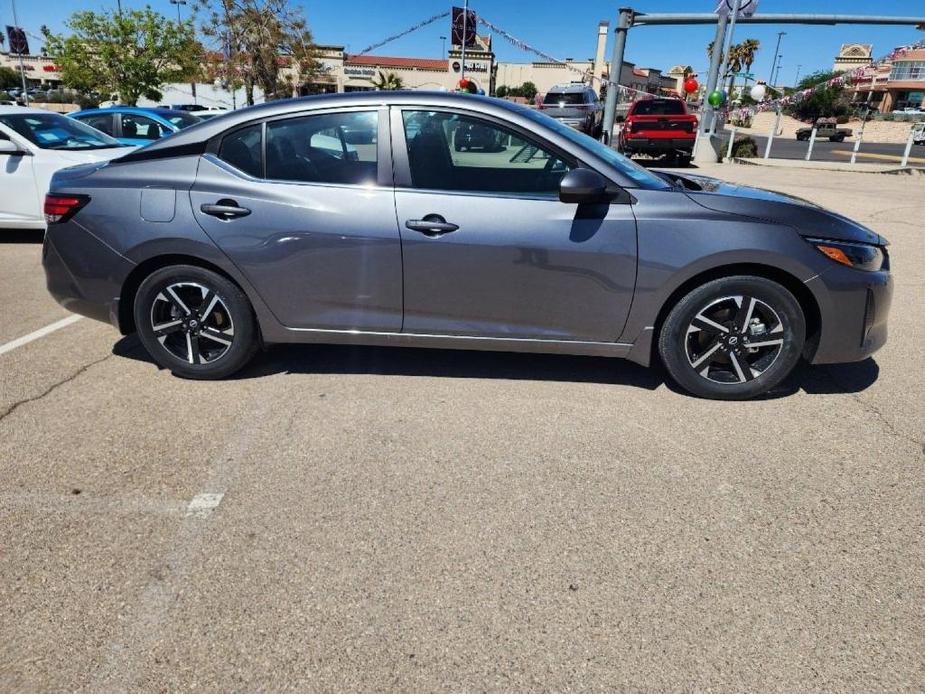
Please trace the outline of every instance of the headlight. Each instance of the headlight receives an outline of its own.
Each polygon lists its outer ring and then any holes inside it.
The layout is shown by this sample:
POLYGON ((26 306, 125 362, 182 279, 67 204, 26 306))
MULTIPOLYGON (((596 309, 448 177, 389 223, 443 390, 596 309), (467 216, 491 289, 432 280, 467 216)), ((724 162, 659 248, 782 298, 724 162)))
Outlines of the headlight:
POLYGON ((883 267, 885 255, 883 249, 877 246, 867 244, 811 238, 805 239, 822 253, 834 261, 855 269, 867 271, 879 271, 883 267))

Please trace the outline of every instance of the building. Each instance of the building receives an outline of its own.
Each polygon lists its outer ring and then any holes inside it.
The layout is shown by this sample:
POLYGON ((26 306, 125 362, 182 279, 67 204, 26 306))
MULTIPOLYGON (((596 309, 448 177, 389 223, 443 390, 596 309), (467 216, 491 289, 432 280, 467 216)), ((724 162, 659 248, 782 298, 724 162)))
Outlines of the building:
POLYGON ((37 87, 50 88, 56 88, 62 86, 57 66, 47 56, 37 55, 22 55, 22 65, 20 63, 20 56, 0 51, 0 67, 12 68, 17 74, 25 74, 27 88, 37 87))
POLYGON ((863 76, 853 86, 856 101, 869 103, 882 113, 909 108, 925 108, 925 49, 914 49, 906 51, 894 60, 874 66, 870 64, 864 69, 863 76))
POLYGON ((841 49, 835 59, 832 70, 835 72, 847 72, 864 66, 869 65, 873 62, 872 56, 873 44, 863 44, 849 43, 847 44, 842 44, 841 49))

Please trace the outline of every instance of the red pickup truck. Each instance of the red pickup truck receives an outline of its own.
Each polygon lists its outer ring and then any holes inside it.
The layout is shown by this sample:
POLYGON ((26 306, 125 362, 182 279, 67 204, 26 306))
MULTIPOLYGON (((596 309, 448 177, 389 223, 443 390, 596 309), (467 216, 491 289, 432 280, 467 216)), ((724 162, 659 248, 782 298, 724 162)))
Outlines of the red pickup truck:
POLYGON ((686 165, 690 162, 696 137, 698 121, 694 115, 690 114, 684 101, 677 98, 644 98, 635 101, 630 107, 619 135, 618 146, 623 153, 630 156, 634 154, 668 155, 679 164, 686 165))

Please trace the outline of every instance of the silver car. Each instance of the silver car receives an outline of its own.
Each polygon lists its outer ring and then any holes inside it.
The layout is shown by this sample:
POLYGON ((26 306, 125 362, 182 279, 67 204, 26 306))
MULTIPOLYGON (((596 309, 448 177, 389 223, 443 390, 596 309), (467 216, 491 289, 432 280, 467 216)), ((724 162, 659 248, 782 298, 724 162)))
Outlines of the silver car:
POLYGON ((886 240, 863 226, 798 199, 706 178, 644 170, 613 150, 537 111, 493 98, 420 92, 380 92, 322 96, 272 103, 223 115, 115 160, 57 172, 44 206, 48 225, 43 256, 49 290, 66 308, 137 334, 155 362, 186 378, 221 378, 240 370, 264 344, 305 342, 539 352, 624 357, 645 365, 660 360, 676 383, 702 397, 745 399, 766 392, 786 377, 802 358, 816 364, 862 360, 885 343, 892 287, 886 240), (495 131, 498 147, 457 150, 451 143, 474 127, 495 131))

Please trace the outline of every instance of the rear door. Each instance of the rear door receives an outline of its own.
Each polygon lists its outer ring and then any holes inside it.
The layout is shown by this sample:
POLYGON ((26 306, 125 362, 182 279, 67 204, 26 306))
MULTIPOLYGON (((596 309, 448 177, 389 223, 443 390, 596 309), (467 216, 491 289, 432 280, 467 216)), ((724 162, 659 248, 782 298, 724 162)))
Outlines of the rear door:
POLYGON ((395 216, 387 110, 360 108, 353 110, 312 111, 242 126, 211 143, 209 153, 202 158, 190 201, 199 224, 254 285, 280 322, 291 328, 400 332, 402 315, 401 249, 395 216))
POLYGON ((396 164, 396 209, 402 237, 404 276, 404 332, 506 338, 614 342, 621 332, 632 300, 636 268, 636 224, 629 204, 591 205, 564 204, 558 200, 559 181, 578 162, 536 137, 498 121, 451 110, 435 111, 410 108, 394 109, 392 137, 396 164), (456 131, 475 127, 494 132, 497 148, 459 151, 451 147, 456 131))

